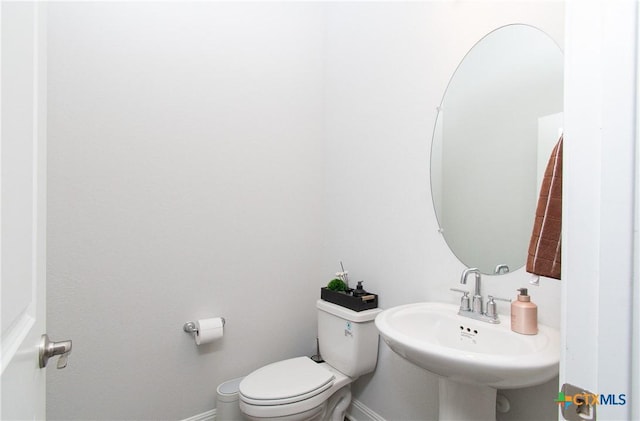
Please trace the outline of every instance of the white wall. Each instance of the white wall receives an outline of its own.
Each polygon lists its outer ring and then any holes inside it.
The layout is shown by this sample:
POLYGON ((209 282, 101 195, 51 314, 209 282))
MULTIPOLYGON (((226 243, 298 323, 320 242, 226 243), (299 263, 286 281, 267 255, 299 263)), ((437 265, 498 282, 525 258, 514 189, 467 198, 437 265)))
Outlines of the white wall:
MULTIPOLYGON (((48 413, 50 419, 179 419, 212 409, 216 385, 270 361, 314 351, 316 291, 344 261, 354 280, 364 280, 366 288, 381 295, 381 307, 427 300, 458 301, 448 288, 457 286, 463 266, 450 252, 438 231, 429 188, 429 150, 437 108, 449 78, 468 49, 491 30, 508 23, 535 24, 561 44, 563 36, 563 4, 559 2, 422 2, 286 3, 51 3, 49 21, 49 334, 74 339, 74 352, 66 371, 50 371, 48 413), (228 318, 226 338, 212 347, 198 349, 180 327, 186 320, 218 314, 228 318)), ((381 343, 378 370, 355 383, 355 397, 391 421, 434 419, 437 413, 437 377, 402 360, 381 343)), ((548 396, 558 392, 552 381, 539 389, 509 392, 514 410, 505 419, 540 418, 540 406, 556 407, 548 396)), ((559 327, 559 281, 545 279, 530 293, 540 307, 540 322, 559 327)), ((513 298, 517 287, 527 286, 528 276, 521 270, 502 277, 484 277, 484 293, 513 298)), ((503 302, 498 311, 509 311, 503 302)))
MULTIPOLYGON (((354 280, 364 279, 366 288, 379 294, 383 308, 430 299, 456 303, 459 295, 448 290, 457 286, 463 266, 450 251, 439 233, 429 189, 430 143, 438 106, 450 76, 469 48, 490 31, 508 23, 527 23, 544 30, 561 45, 563 40, 563 3, 556 2, 408 2, 333 3, 328 15, 326 94, 327 142, 327 212, 330 222, 325 263, 328 271, 340 258, 347 265, 354 280)), ((379 363, 375 373, 358 381, 354 388, 356 398, 388 420, 414 420, 437 419, 437 380, 435 376, 404 361, 381 343, 379 363)), ((530 419, 553 418, 557 409, 553 399, 558 392, 557 380, 536 388, 505 392, 511 399, 512 411, 501 419, 530 419)), ((530 287, 533 299, 539 306, 540 322, 559 327, 560 281, 543 278, 540 288, 530 287)), ((500 277, 483 276, 483 292, 513 299, 516 287, 528 287, 529 276, 522 270, 500 277)), ((499 312, 508 312, 508 303, 499 303, 499 312)))
POLYGON ((315 351, 315 301, 322 283, 323 172, 322 9, 317 4, 145 3, 55 3, 49 4, 49 192, 48 273, 49 335, 53 338, 73 338, 74 350, 66 370, 49 370, 48 419, 181 419, 213 409, 216 384, 245 374, 265 363, 315 351), (226 337, 212 346, 200 347, 181 328, 186 321, 211 316, 227 317, 226 337))

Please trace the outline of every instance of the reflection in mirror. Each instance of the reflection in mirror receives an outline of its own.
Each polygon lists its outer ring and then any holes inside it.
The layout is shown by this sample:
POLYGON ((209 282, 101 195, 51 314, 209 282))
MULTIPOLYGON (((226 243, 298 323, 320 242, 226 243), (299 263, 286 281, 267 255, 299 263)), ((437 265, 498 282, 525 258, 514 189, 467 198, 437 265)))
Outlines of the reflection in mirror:
POLYGON ((453 253, 468 267, 478 267, 484 274, 505 273, 524 266, 537 200, 538 184, 552 149, 559 137, 562 124, 563 84, 563 55, 557 44, 540 29, 518 24, 499 28, 482 39, 468 52, 450 80, 438 112, 431 152, 431 183, 434 205, 441 232, 453 253))

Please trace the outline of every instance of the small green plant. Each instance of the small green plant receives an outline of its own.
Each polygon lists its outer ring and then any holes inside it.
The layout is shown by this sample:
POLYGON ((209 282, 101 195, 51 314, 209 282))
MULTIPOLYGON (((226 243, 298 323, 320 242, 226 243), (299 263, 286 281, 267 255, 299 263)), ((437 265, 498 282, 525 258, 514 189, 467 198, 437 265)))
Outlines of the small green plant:
POLYGON ((343 280, 336 278, 335 278, 328 283, 327 287, 329 290, 336 291, 347 291, 347 286, 343 280))

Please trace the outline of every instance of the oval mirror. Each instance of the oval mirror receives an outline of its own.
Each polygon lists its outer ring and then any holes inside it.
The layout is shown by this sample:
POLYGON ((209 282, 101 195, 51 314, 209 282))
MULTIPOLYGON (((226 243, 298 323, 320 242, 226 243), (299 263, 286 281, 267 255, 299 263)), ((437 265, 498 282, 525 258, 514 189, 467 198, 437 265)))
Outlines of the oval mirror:
POLYGON ((449 82, 438 112, 431 150, 431 184, 433 201, 440 229, 450 249, 466 267, 478 267, 485 274, 505 273, 524 266, 536 207, 539 181, 548 161, 549 155, 561 132, 563 99, 563 54, 559 47, 547 34, 532 26, 516 24, 499 28, 481 39, 465 56, 449 82))

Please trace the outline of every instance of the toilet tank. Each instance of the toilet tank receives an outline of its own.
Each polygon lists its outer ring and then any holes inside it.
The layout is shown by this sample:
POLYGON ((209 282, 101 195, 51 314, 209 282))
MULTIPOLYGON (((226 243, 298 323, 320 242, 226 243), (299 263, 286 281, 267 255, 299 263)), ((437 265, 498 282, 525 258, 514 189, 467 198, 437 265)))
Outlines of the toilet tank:
POLYGON ((377 362, 378 348, 378 331, 374 323, 374 318, 383 310, 374 309, 357 312, 322 300, 317 300, 318 318, 318 335, 321 355, 325 362, 349 377, 355 378, 374 371, 377 362))

